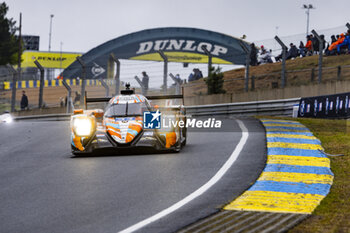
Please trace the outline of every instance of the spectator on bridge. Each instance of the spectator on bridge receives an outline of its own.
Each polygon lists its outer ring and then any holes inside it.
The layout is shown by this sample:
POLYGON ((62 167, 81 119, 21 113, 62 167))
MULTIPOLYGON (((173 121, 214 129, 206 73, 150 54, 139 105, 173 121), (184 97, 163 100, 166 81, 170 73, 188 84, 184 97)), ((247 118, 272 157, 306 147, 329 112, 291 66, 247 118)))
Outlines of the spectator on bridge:
POLYGON ((26 94, 25 95, 25 91, 22 91, 22 96, 20 104, 21 108, 21 110, 25 110, 28 109, 28 98, 26 94))
POLYGON ((296 46, 292 43, 290 43, 290 48, 287 54, 286 59, 290 59, 295 58, 299 56, 299 52, 296 46))
POLYGON ((147 95, 149 84, 149 77, 145 71, 143 71, 142 74, 143 75, 142 80, 142 84, 144 89, 143 92, 146 96, 147 95))
POLYGON ((249 46, 251 46, 250 55, 250 64, 251 66, 255 66, 258 65, 257 56, 257 51, 256 47, 254 43, 253 43, 249 46))

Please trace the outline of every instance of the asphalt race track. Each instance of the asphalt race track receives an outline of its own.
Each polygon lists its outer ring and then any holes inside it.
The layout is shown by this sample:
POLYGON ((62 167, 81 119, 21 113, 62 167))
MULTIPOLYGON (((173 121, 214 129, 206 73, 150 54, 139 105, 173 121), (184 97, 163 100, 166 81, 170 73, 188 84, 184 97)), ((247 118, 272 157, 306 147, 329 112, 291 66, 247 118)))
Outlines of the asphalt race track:
MULTIPOLYGON (((0 204, 0 232, 8 233, 31 232, 79 232, 83 233, 90 232, 116 233, 156 214, 178 202, 195 191, 211 179, 229 158, 240 140, 242 133, 235 119, 225 119, 223 124, 225 128, 224 132, 219 130, 213 131, 198 130, 189 133, 186 147, 179 153, 157 153, 86 157, 72 158, 70 151, 69 122, 45 121, 25 121, 8 124, 0 124, 0 204)), ((216 211, 239 195, 253 183, 265 165, 266 147, 264 129, 257 120, 251 118, 241 119, 248 129, 249 135, 248 140, 238 158, 232 166, 219 181, 203 194, 174 212, 140 229, 139 232, 173 232, 216 211)))

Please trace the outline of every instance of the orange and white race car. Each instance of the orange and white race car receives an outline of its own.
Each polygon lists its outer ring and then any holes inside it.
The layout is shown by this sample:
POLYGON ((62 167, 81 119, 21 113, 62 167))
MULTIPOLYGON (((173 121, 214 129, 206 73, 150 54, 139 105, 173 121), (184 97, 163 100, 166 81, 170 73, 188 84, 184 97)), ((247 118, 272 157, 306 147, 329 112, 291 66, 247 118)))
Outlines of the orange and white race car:
POLYGON ((111 98, 85 98, 85 109, 87 109, 87 103, 98 102, 109 102, 104 112, 102 109, 86 110, 80 109, 74 111, 74 115, 71 118, 71 147, 73 155, 78 155, 97 152, 98 151, 107 149, 111 151, 115 151, 136 148, 153 148, 157 150, 169 150, 178 152, 186 143, 186 138, 187 134, 185 124, 177 124, 180 122, 186 122, 185 110, 183 105, 171 106, 161 108, 156 105, 151 107, 150 100, 175 99, 183 98, 183 95, 152 96, 146 97, 135 93, 127 87, 127 90, 122 90, 120 95, 115 96, 111 98))

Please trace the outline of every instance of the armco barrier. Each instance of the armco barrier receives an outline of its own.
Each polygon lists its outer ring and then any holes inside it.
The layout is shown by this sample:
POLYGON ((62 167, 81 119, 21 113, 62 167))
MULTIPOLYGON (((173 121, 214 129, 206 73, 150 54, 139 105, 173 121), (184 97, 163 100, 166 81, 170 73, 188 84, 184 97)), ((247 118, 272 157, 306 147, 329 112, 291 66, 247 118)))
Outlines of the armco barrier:
POLYGON ((248 116, 257 115, 283 116, 292 116, 293 106, 299 104, 300 98, 291 98, 293 99, 270 100, 264 101, 242 102, 238 103, 220 104, 208 105, 190 106, 186 106, 187 113, 193 116, 228 115, 248 116))
POLYGON ((61 114, 54 114, 40 115, 24 116, 20 116, 14 117, 15 122, 16 121, 29 120, 44 120, 59 121, 63 121, 70 120, 71 114, 67 114, 63 113, 61 114))
MULTIPOLYGON (((300 98, 292 98, 294 99, 275 100, 263 101, 245 102, 241 103, 219 104, 212 105, 190 106, 185 107, 188 114, 192 116, 200 116, 223 115, 250 116, 255 115, 285 116, 292 116, 293 106, 299 103, 300 98)), ((27 116, 20 117, 16 117, 15 120, 47 119, 51 120, 55 119, 60 120, 68 120, 70 115, 71 114, 51 114, 47 115, 27 116)))

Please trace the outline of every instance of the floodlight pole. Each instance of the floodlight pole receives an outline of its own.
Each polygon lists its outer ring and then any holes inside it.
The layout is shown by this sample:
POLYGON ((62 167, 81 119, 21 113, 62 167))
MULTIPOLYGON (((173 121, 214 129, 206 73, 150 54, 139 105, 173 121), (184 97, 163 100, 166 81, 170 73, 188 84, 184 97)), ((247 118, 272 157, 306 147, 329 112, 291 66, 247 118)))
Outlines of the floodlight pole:
POLYGON ((82 78, 81 76, 82 82, 81 91, 80 106, 83 106, 84 104, 85 98, 85 94, 86 78, 86 66, 84 62, 81 58, 82 57, 78 57, 76 58, 79 63, 82 67, 82 78))
POLYGON ((312 32, 315 37, 316 37, 319 42, 319 54, 318 71, 318 83, 320 84, 322 80, 322 73, 323 57, 323 43, 324 41, 318 34, 315 30, 310 31, 312 32))
POLYGON ((19 49, 18 54, 18 67, 17 80, 21 80, 21 63, 22 47, 22 13, 20 13, 19 24, 19 29, 18 27, 19 32, 19 36, 18 49, 19 49))
POLYGON ((243 50, 246 55, 246 59, 245 74, 245 91, 248 92, 249 90, 249 76, 250 60, 250 49, 246 47, 246 45, 241 41, 239 41, 239 44, 240 46, 243 50))
POLYGON ((43 97, 44 81, 44 69, 41 65, 36 59, 34 62, 37 67, 40 71, 40 81, 39 96, 39 100, 38 105, 39 109, 43 107, 43 97))
POLYGON ((204 45, 202 45, 201 48, 205 53, 208 57, 208 78, 210 75, 212 64, 212 54, 208 51, 206 46, 204 45))
POLYGON ((167 93, 167 84, 168 68, 168 59, 167 57, 162 50, 158 50, 158 52, 162 58, 164 62, 164 66, 163 83, 163 91, 166 96, 167 93))
POLYGON ((112 59, 116 64, 116 72, 115 79, 116 83, 115 90, 115 95, 118 95, 119 94, 120 82, 120 62, 118 58, 117 59, 113 53, 110 54, 110 55, 112 59))
POLYGON ((284 88, 286 84, 286 74, 285 76, 286 70, 285 64, 286 62, 286 56, 287 46, 282 42, 278 36, 275 36, 275 40, 279 43, 282 48, 282 64, 281 83, 281 87, 284 88))
POLYGON ((306 9, 307 21, 306 36, 308 36, 309 32, 309 23, 310 9, 317 9, 313 7, 314 6, 310 4, 308 5, 304 4, 302 9, 306 9))
POLYGON ((12 65, 8 64, 7 63, 7 67, 8 69, 10 73, 11 71, 13 78, 12 84, 12 88, 11 105, 11 112, 14 112, 15 110, 16 94, 17 75, 17 73, 16 69, 14 69, 12 65))

